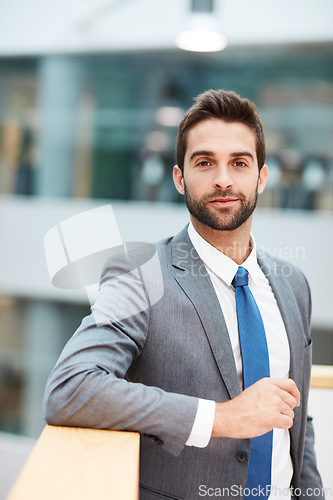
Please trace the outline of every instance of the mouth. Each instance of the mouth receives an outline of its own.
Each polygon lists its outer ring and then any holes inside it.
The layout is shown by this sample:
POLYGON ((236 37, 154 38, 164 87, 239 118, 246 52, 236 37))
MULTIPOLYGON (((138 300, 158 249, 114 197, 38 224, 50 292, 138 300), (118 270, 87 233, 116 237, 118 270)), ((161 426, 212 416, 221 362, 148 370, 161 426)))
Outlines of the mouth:
POLYGON ((239 199, 237 198, 217 198, 212 200, 208 203, 214 206, 230 206, 236 203, 239 199))

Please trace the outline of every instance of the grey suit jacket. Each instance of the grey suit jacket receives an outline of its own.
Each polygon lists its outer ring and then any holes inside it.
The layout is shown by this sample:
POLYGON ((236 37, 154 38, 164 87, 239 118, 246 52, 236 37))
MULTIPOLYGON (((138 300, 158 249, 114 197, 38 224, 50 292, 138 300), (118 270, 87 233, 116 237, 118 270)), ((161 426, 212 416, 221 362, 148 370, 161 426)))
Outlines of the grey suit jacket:
MULTIPOLYGON (((140 471, 140 499, 151 500, 158 498, 194 500, 210 488, 229 488, 233 498, 241 498, 240 491, 246 484, 250 439, 212 439, 205 449, 185 446, 195 418, 198 398, 224 401, 239 395, 240 388, 230 341, 223 314, 212 284, 205 267, 192 246, 186 228, 181 233, 160 243, 110 258, 102 274, 99 294, 90 316, 86 318, 65 347, 48 381, 45 397, 45 418, 49 424, 135 431, 141 432, 140 471)), ((290 377, 294 379, 301 393, 301 406, 295 409, 294 424, 290 431, 293 468, 292 487, 301 489, 303 497, 308 499, 307 488, 322 488, 321 480, 317 470, 313 446, 312 420, 306 417, 311 365, 311 344, 309 328, 311 305, 308 284, 298 268, 262 253, 258 255, 259 264, 268 278, 284 320, 290 344, 290 377)))

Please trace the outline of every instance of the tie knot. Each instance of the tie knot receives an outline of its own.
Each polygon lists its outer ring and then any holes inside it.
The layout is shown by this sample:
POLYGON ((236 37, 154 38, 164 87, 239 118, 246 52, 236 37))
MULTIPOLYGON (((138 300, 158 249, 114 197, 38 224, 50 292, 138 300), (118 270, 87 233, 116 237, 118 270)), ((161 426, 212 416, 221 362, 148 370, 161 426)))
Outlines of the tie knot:
POLYGON ((248 271, 244 268, 240 266, 239 266, 236 274, 232 282, 232 285, 235 287, 241 286, 248 285, 248 271))

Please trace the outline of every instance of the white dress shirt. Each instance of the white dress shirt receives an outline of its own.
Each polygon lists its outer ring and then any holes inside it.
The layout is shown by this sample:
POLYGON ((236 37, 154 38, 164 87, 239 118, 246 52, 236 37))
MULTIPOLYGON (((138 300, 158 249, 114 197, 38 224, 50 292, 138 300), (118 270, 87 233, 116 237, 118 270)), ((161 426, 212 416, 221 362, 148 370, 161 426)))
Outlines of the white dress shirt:
MULTIPOLYGON (((257 262, 255 241, 252 236, 252 251, 242 265, 249 273, 249 286, 259 308, 264 324, 267 340, 270 362, 270 375, 274 378, 289 378, 290 355, 288 339, 283 321, 274 295, 268 281, 257 262)), ((238 264, 204 240, 190 223, 188 231, 192 244, 205 265, 217 295, 225 319, 231 342, 240 385, 242 388, 242 363, 238 331, 235 295, 234 288, 231 283, 238 269, 238 264)), ((289 487, 293 471, 290 453, 290 436, 288 430, 280 429, 273 429, 272 482, 272 492, 268 500, 290 499, 289 487)), ((208 445, 212 430, 215 413, 215 402, 200 399, 194 424, 186 446, 204 447, 208 445)))

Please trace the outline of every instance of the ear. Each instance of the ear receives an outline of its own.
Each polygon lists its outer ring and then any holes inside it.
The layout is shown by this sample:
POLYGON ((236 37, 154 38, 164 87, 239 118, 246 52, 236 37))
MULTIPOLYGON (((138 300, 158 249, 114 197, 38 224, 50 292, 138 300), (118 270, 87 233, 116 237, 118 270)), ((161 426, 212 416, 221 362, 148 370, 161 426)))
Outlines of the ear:
POLYGON ((180 194, 184 195, 184 181, 183 174, 179 166, 177 165, 175 165, 173 169, 173 178, 175 186, 177 190, 180 194))
POLYGON ((258 183, 258 194, 261 194, 264 190, 267 182, 268 176, 268 168, 266 164, 264 164, 260 171, 258 183))

